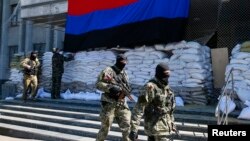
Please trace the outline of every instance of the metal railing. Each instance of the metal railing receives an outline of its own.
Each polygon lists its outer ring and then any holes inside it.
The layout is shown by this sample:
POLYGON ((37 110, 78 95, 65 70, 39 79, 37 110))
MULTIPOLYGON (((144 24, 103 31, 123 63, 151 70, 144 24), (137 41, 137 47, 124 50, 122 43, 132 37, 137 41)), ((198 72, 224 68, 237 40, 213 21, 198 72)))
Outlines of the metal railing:
POLYGON ((227 77, 226 83, 225 84, 222 89, 222 92, 218 99, 219 101, 216 107, 215 114, 215 115, 217 118, 217 124, 220 125, 227 125, 228 123, 229 106, 228 101, 232 99, 232 95, 235 91, 233 90, 235 89, 234 86, 234 77, 232 71, 233 73, 233 68, 232 68, 229 73, 227 77), (225 110, 224 112, 221 112, 219 107, 222 101, 223 96, 224 97, 226 97, 225 110), (227 89, 230 83, 229 82, 231 81, 231 88, 232 90, 228 93, 227 94, 227 89), (231 76, 231 80, 230 79, 231 76))

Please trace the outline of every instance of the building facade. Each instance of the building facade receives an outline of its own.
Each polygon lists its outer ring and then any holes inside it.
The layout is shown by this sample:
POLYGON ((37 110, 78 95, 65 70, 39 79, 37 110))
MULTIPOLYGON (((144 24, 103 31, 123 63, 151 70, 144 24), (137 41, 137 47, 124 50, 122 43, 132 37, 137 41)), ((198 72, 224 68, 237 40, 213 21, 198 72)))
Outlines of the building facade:
MULTIPOLYGON (((56 12, 61 9, 54 5, 60 5, 60 0, 57 0, 56 4, 51 0, 3 0, 0 1, 1 13, 0 19, 1 31, 0 36, 1 34, 0 67, 0 81, 3 82, 9 78, 10 63, 12 58, 16 55, 28 55, 32 50, 36 50, 40 53, 51 51, 53 47, 62 48, 63 44, 64 32, 64 28, 61 28, 58 24, 54 24, 58 19, 56 12), (45 8, 48 6, 52 7, 54 6, 54 12, 47 14, 45 13, 51 11, 45 8), (35 14, 38 13, 38 15, 35 14)), ((64 22, 66 17, 63 17, 64 22)), ((63 2, 66 3, 66 0, 63 2)), ((66 13, 66 10, 63 12, 66 13)))

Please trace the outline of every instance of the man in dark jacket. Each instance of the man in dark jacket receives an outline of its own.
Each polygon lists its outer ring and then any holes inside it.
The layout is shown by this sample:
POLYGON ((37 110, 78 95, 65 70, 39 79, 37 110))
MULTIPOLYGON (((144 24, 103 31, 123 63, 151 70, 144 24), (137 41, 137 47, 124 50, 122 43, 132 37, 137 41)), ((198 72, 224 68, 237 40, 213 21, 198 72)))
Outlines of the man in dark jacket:
POLYGON ((58 48, 54 48, 54 53, 52 57, 52 85, 51 98, 54 99, 60 98, 61 81, 63 73, 64 73, 64 57, 61 52, 60 54, 60 49, 58 48))

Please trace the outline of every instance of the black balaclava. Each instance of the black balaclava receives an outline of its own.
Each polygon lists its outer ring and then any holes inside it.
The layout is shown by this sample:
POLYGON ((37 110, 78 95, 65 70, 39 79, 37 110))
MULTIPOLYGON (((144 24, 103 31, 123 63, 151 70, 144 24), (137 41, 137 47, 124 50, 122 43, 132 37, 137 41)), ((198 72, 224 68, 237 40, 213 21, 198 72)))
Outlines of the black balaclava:
POLYGON ((116 59, 116 64, 115 65, 120 71, 123 70, 123 69, 125 66, 127 64, 121 61, 127 61, 127 59, 125 55, 123 54, 119 54, 116 59))
POLYGON ((165 74, 164 72, 168 70, 169 70, 169 69, 168 65, 164 63, 159 63, 161 64, 158 64, 156 68, 155 77, 159 80, 164 84, 167 85, 168 83, 169 74, 165 74))
POLYGON ((37 53, 38 52, 35 51, 31 52, 30 59, 34 61, 35 61, 37 57, 37 53))

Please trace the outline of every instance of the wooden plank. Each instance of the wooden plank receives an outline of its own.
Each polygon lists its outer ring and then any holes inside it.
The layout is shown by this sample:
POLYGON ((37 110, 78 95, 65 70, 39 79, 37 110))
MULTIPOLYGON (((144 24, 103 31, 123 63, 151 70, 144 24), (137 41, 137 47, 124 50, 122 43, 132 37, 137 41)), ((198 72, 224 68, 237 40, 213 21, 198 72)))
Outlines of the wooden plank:
POLYGON ((229 62, 228 53, 228 49, 226 48, 218 48, 216 49, 211 49, 212 65, 213 74, 214 82, 214 88, 222 88, 225 82, 225 74, 226 66, 227 66, 229 62))

